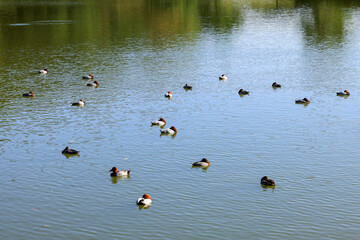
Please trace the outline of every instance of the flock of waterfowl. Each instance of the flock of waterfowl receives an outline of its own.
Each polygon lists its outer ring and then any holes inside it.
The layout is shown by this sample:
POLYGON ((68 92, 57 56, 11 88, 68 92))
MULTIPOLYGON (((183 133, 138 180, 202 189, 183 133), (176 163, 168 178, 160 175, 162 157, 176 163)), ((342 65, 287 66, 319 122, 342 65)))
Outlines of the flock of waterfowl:
MULTIPOLYGON (((111 172, 110 177, 128 177, 130 174, 130 170, 118 170, 115 166, 108 172, 111 172)), ((206 170, 211 164, 209 160, 204 157, 201 161, 197 161, 192 163, 192 167, 200 167, 206 170)), ((135 202, 139 205, 143 205, 148 207, 152 202, 150 195, 146 194, 142 194, 144 195, 135 202)), ((260 183, 264 187, 273 187, 276 185, 274 180, 270 179, 266 176, 261 178, 260 183)), ((178 130, 173 126, 169 127, 171 128, 160 129, 160 134, 175 136, 178 130)), ((164 118, 159 118, 159 120, 150 122, 152 126, 158 126, 162 128, 167 124, 164 118)), ((79 151, 71 149, 67 146, 62 152, 62 154, 67 155, 75 155, 79 154, 79 151)), ((306 98, 302 98, 304 99, 295 100, 295 103, 300 104, 308 104, 311 102, 306 98)), ((85 105, 85 101, 81 98, 79 101, 71 104, 73 106, 78 106, 82 107, 85 105)), ((344 90, 343 92, 337 92, 336 95, 339 96, 349 96, 350 94, 348 90, 344 90)), ((96 81, 92 82, 89 82, 85 85, 93 87, 98 87, 99 83, 96 81)), ((23 96, 26 97, 35 97, 35 93, 31 91, 28 93, 24 93, 23 96)), ((251 92, 241 89, 238 92, 239 95, 247 95, 251 92)), ((94 75, 90 74, 82 77, 83 79, 90 80, 94 79, 94 75)), ((272 85, 273 88, 281 88, 281 84, 274 82, 272 85)), ((170 99, 173 95, 171 91, 164 94, 164 96, 170 99)), ((223 73, 219 78, 219 80, 226 80, 229 78, 223 73)), ((48 74, 48 69, 45 69, 37 71, 41 74, 48 74)), ((192 86, 185 84, 183 88, 186 90, 191 90, 192 86)))

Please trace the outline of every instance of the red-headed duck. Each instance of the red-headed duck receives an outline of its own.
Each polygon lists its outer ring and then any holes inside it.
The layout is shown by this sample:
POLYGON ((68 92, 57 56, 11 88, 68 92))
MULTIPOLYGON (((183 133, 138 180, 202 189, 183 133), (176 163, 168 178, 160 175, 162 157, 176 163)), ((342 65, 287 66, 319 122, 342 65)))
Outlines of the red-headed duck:
POLYGON ((39 70, 38 73, 43 74, 48 74, 48 69, 42 69, 44 70, 39 70))
POLYGON ((175 135, 177 133, 177 129, 173 126, 172 127, 164 129, 162 129, 160 130, 161 134, 175 135))
POLYGON ((99 85, 100 84, 96 81, 88 83, 87 82, 87 86, 98 87, 99 85))
POLYGON ((124 170, 120 171, 115 167, 114 167, 108 172, 111 172, 110 176, 113 177, 120 177, 129 176, 130 174, 130 170, 124 170))
POLYGON ((148 194, 144 194, 142 197, 137 199, 136 203, 140 205, 148 205, 152 203, 152 199, 151 198, 148 194))
POLYGON ((344 90, 343 92, 337 92, 337 95, 340 96, 349 96, 350 94, 348 90, 344 90))
POLYGON ((205 168, 210 166, 211 165, 210 161, 205 158, 204 158, 200 161, 194 162, 193 161, 192 166, 197 167, 201 167, 205 168))
POLYGON ((170 91, 166 93, 165 96, 165 97, 170 98, 173 96, 171 91, 170 91))
POLYGON ((265 177, 262 177, 261 182, 260 181, 261 185, 268 186, 275 186, 275 181, 271 179, 270 180, 267 176, 263 176, 265 177))
POLYGON ((164 118, 160 118, 160 119, 156 121, 152 121, 151 123, 152 125, 156 125, 162 127, 166 125, 166 122, 164 118))
POLYGON ((295 103, 300 104, 307 104, 311 102, 306 98, 304 98, 302 99, 296 100, 295 103))
POLYGON ((35 93, 31 91, 28 93, 23 94, 24 97, 34 97, 35 95, 35 93))
POLYGON ((81 77, 84 79, 92 79, 95 77, 91 74, 90 74, 86 76, 81 77))
POLYGON ((78 154, 79 152, 79 151, 72 149, 71 149, 67 146, 62 152, 62 154, 78 154))
POLYGON ((85 104, 84 100, 82 99, 81 99, 77 102, 72 103, 72 106, 84 106, 85 104))

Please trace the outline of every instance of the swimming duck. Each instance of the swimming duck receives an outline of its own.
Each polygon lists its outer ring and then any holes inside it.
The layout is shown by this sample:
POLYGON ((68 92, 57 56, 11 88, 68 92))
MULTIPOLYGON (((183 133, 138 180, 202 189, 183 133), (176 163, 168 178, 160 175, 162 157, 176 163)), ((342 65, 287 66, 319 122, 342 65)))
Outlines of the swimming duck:
POLYGON ((177 129, 173 126, 172 127, 164 129, 162 129, 160 130, 161 134, 175 135, 177 133, 177 129))
POLYGON ((222 74, 219 78, 219 80, 227 80, 227 76, 224 74, 222 74))
POLYGON ((34 97, 35 95, 35 93, 31 91, 28 93, 23 94, 24 97, 34 97))
POLYGON ((281 88, 281 84, 279 84, 275 82, 272 84, 273 89, 274 88, 281 88))
POLYGON ((249 91, 243 90, 245 89, 240 89, 238 93, 239 94, 244 95, 249 94, 249 91))
POLYGON ((99 85, 100 84, 96 81, 92 82, 87 83, 87 86, 98 87, 99 85))
POLYGON ((38 73, 44 74, 48 74, 48 69, 42 69, 44 70, 39 70, 38 73))
POLYGON ((78 154, 79 152, 79 151, 72 149, 71 149, 67 146, 62 152, 62 154, 78 154))
POLYGON ((85 104, 84 100, 81 99, 77 102, 72 103, 72 106, 84 106, 85 104))
POLYGON ((304 99, 296 100, 295 103, 302 104, 307 104, 311 102, 306 98, 302 98, 304 99))
POLYGON ((113 177, 129 176, 130 174, 130 170, 124 170, 120 171, 115 167, 114 167, 110 170, 108 171, 111 172, 110 176, 113 177))
POLYGON ((170 91, 166 93, 165 96, 165 97, 170 98, 172 97, 172 92, 170 91))
POLYGON ((165 119, 161 118, 160 119, 156 121, 152 121, 151 123, 152 125, 156 125, 162 127, 166 125, 166 123, 165 119))
POLYGON ((349 91, 347 90, 342 91, 344 92, 337 92, 337 95, 340 96, 346 96, 350 95, 349 91))
POLYGON ((192 90, 192 86, 191 86, 187 84, 185 84, 183 88, 186 90, 192 90))
POLYGON ((265 177, 262 177, 261 182, 260 181, 261 185, 270 186, 275 186, 275 181, 271 179, 270 180, 267 176, 263 176, 265 177))
POLYGON ((84 79, 92 79, 95 77, 91 74, 90 74, 86 76, 81 77, 84 79))
POLYGON ((140 205, 148 205, 152 203, 152 199, 151 198, 148 194, 144 194, 142 197, 137 199, 136 203, 140 205))
POLYGON ((200 161, 194 162, 193 161, 192 166, 197 167, 197 166, 202 167, 209 167, 211 165, 210 161, 209 161, 205 158, 204 158, 200 161))

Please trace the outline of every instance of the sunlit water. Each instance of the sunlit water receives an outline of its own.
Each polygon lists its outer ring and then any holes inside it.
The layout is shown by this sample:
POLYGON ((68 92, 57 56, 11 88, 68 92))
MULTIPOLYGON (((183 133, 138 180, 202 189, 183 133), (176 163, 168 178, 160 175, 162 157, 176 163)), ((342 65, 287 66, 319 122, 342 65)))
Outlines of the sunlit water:
POLYGON ((298 1, 279 1, 277 8, 274 1, 137 1, 26 1, 20 2, 0 1, 0 81, 1 87, 0 104, 0 239, 7 239, 318 239, 357 239, 359 235, 359 160, 360 46, 359 5, 344 4, 340 1, 314 1, 311 5, 298 1), (151 127, 149 123, 160 117, 166 118, 167 127, 175 125, 179 133, 174 137, 160 135, 159 127, 151 127), (114 166, 131 170, 130 178, 110 179, 108 171, 114 166), (139 209, 135 202, 144 192, 151 195, 154 203, 147 209, 139 209), (100 84, 98 88, 87 87, 81 76, 92 73, 100 84), (274 189, 261 187, 259 181, 266 174, 278 183, 274 189), (191 163, 208 157, 212 164, 207 170, 191 167, 191 163), (80 155, 68 158, 60 153, 66 145, 81 151, 80 155), (308 97, 311 103, 306 106, 295 104, 294 100, 308 97), (81 98, 87 102, 84 108, 69 106, 81 98), (347 98, 336 96, 336 91, 350 90, 351 95, 347 98), (237 93, 240 87, 250 91, 250 95, 241 97, 237 93), (22 94, 31 91, 36 93, 35 98, 23 98, 22 94), (49 75, 38 75, 37 70, 49 68, 49 75), (219 82, 218 77, 225 72, 229 80, 219 82), (283 84, 281 89, 272 89, 273 81, 283 84), (173 91, 172 100, 164 98, 166 91, 173 91), (184 91, 185 82, 193 86, 193 90, 184 91))

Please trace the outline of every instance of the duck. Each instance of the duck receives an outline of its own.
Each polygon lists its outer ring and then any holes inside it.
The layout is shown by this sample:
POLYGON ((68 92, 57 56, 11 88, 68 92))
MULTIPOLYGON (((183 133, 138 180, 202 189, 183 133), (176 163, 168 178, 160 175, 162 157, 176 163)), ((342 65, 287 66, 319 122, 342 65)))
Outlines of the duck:
POLYGON ((38 73, 43 74, 48 74, 48 69, 42 69, 44 70, 39 70, 38 73))
POLYGON ((203 159, 200 161, 194 162, 193 161, 192 166, 197 167, 209 167, 211 165, 210 161, 205 158, 201 158, 203 159))
POLYGON ((165 96, 165 97, 170 98, 172 97, 172 92, 170 91, 166 93, 165 96))
POLYGON ((238 94, 244 95, 249 94, 249 91, 243 90, 245 89, 240 89, 238 92, 238 94))
POLYGON ((295 103, 300 104, 307 104, 311 102, 306 98, 304 98, 302 99, 296 100, 295 103))
POLYGON ((72 103, 72 106, 84 106, 85 104, 84 100, 81 99, 77 102, 72 103))
POLYGON ((281 84, 279 84, 275 82, 272 84, 273 89, 274 88, 281 88, 281 84))
POLYGON ((151 199, 150 195, 146 194, 145 193, 142 197, 137 199, 136 203, 140 205, 148 205, 152 203, 152 199, 151 199))
POLYGON ((71 149, 67 146, 62 152, 62 154, 78 154, 79 152, 79 151, 72 149, 71 149))
POLYGON ((35 93, 31 91, 28 93, 23 94, 24 97, 34 97, 35 95, 35 93))
POLYGON ((186 84, 182 87, 186 90, 192 90, 192 86, 191 86, 187 84, 186 84))
POLYGON ((219 78, 219 80, 227 80, 227 76, 224 74, 222 74, 219 78))
POLYGON ((98 87, 99 85, 100 84, 96 81, 92 82, 87 83, 87 86, 98 87))
POLYGON ((81 77, 84 79, 92 79, 95 77, 91 74, 90 74, 86 76, 81 77))
POLYGON ((171 128, 162 129, 160 130, 161 134, 175 135, 177 133, 177 129, 173 126, 169 127, 171 128))
POLYGON ((152 121, 151 123, 152 125, 156 125, 162 127, 166 125, 166 122, 164 118, 158 118, 160 119, 156 121, 152 121))
POLYGON ((337 92, 336 94, 339 96, 346 96, 350 95, 349 91, 347 90, 342 91, 344 92, 337 92))
POLYGON ((124 170, 120 171, 115 167, 114 167, 110 170, 108 171, 111 172, 110 176, 113 177, 118 177, 129 176, 130 174, 130 170, 124 170))
POLYGON ((261 182, 260 181, 261 185, 268 186, 275 186, 275 181, 271 179, 270 180, 267 176, 263 176, 265 177, 262 177, 261 182))

